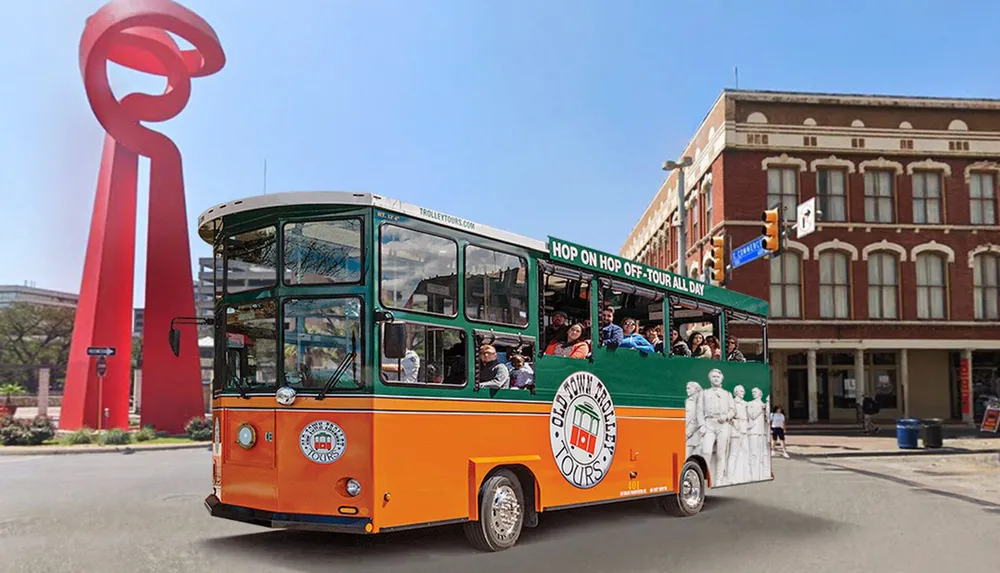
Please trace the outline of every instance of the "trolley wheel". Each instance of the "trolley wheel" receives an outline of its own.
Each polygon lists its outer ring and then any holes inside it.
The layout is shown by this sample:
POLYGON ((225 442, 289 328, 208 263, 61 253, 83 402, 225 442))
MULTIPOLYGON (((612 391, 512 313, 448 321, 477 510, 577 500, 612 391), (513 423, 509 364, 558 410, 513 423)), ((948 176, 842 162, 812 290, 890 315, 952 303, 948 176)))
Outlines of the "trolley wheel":
POLYGON ((705 500, 706 482, 704 474, 699 464, 693 460, 688 460, 682 468, 679 483, 679 491, 674 495, 662 497, 658 501, 661 506, 668 514, 678 517, 686 517, 695 515, 701 511, 705 500))
POLYGON ((484 481, 479 492, 479 520, 466 522, 463 526, 466 536, 472 545, 483 551, 500 551, 512 547, 519 538, 524 523, 524 497, 522 487, 516 475, 509 470, 501 469, 484 481))

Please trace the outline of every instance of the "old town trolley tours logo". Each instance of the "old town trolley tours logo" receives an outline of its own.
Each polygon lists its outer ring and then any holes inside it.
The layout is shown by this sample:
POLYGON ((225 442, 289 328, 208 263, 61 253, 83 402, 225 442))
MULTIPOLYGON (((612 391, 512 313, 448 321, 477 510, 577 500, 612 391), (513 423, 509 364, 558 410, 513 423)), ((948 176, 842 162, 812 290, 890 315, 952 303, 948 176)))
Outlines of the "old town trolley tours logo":
POLYGON ((332 422, 324 420, 317 420, 304 427, 300 435, 300 448, 304 455, 314 462, 322 464, 332 463, 341 457, 346 448, 346 434, 340 426, 332 422))
POLYGON ((554 398, 550 416, 550 441, 555 462, 564 478, 577 488, 584 489, 592 488, 602 481, 611 465, 615 454, 617 433, 615 409, 610 393, 599 378, 588 372, 577 372, 567 377, 560 385, 554 398))

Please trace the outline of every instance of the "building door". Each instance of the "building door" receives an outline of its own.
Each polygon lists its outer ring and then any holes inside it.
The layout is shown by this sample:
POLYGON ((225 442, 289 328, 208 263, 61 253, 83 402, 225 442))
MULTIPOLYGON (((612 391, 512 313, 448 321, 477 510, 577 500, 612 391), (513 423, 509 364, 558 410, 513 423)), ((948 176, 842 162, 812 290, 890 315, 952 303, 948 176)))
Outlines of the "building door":
POLYGON ((788 420, 803 420, 808 421, 809 417, 808 396, 808 375, 807 371, 799 369, 788 369, 787 374, 788 420))
POLYGON ((829 371, 826 369, 817 369, 817 399, 818 421, 829 421, 829 405, 830 401, 829 396, 829 371))

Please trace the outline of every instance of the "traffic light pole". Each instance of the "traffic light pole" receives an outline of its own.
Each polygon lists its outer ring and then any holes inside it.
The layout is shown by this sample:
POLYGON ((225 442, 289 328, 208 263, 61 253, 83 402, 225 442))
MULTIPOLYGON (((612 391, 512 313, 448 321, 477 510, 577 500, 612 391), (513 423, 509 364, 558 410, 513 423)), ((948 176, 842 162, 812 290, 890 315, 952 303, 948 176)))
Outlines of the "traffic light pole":
POLYGON ((678 208, 677 212, 679 217, 678 234, 678 274, 682 276, 688 276, 686 260, 686 201, 684 169, 682 166, 678 171, 678 208))

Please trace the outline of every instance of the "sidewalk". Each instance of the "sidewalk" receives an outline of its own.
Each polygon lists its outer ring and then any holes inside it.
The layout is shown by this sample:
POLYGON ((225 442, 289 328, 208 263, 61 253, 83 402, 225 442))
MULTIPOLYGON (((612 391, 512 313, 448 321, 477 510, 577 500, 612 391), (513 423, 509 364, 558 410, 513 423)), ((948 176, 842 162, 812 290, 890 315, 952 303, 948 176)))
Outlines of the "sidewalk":
POLYGON ((886 456, 941 455, 987 453, 1000 453, 1000 436, 985 434, 974 437, 944 438, 942 448, 924 448, 921 440, 918 449, 900 449, 897 445, 895 434, 886 432, 878 437, 862 436, 790 435, 787 440, 787 448, 790 455, 795 456, 813 458, 848 457, 882 457, 886 456))
POLYGON ((108 445, 104 446, 93 444, 70 446, 10 446, 0 447, 0 457, 8 456, 74 455, 83 454, 103 454, 112 453, 129 454, 138 452, 195 449, 210 449, 213 442, 204 442, 159 444, 108 445))

